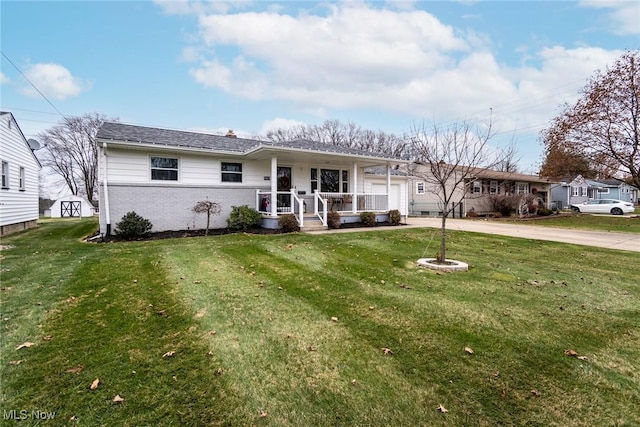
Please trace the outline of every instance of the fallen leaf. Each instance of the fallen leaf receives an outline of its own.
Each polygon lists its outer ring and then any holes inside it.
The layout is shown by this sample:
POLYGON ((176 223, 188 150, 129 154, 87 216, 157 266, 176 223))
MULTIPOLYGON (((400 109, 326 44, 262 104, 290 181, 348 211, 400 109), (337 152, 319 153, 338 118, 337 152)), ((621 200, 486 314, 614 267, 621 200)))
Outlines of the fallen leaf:
POLYGON ((338 322, 338 318, 336 317, 331 317, 331 321, 336 322, 338 322))
POLYGON ((587 360, 587 357, 585 356, 578 356, 577 358, 580 360, 587 360))
POLYGON ((16 350, 19 350, 23 348, 28 348, 34 345, 34 343, 30 342, 26 342, 22 344, 21 344, 16 347, 16 350))
POLYGON ((112 401, 115 403, 120 403, 124 402, 124 397, 123 399, 120 395, 116 395, 113 399, 112 401))
POLYGON ((74 373, 72 374, 78 373, 82 371, 83 371, 84 367, 83 365, 78 365, 77 367, 71 368, 66 370, 65 372, 70 373, 74 373))
POLYGON ((356 379, 352 379, 351 382, 351 384, 355 386, 356 384, 357 386, 357 381, 356 379))
POLYGON ((77 419, 78 418, 74 415, 75 416, 70 417, 69 421, 76 421, 77 419))
POLYGON ((532 388, 531 393, 534 397, 536 397, 540 396, 540 392, 538 390, 534 389, 533 390, 532 388))
POLYGON ((174 375, 172 378, 174 381, 175 382, 177 382, 177 377, 174 375))
POLYGON ((577 357, 578 355, 579 354, 575 351, 571 349, 568 349, 564 351, 564 354, 573 357, 577 357))
POLYGON ((260 413, 260 417, 267 417, 267 415, 268 415, 266 411, 261 410, 260 413))
POLYGON ((24 360, 14 360, 9 362, 9 365, 13 365, 15 366, 20 364, 24 360))
POLYGON ((224 369, 222 368, 218 368, 216 371, 216 375, 220 376, 223 375, 224 371, 224 369))
POLYGON ((500 373, 498 372, 500 371, 497 371, 493 373, 493 377, 498 377, 500 373))
POLYGON ((464 349, 466 353, 470 354, 470 355, 474 354, 474 351, 469 347, 465 347, 464 349))
POLYGON ((384 355, 392 355, 393 353, 391 349, 387 348, 382 348, 381 350, 383 351, 384 355))
POLYGON ((52 335, 46 335, 48 336, 44 336, 43 339, 45 341, 49 341, 53 338, 52 335))
POLYGON ((312 345, 310 346, 308 346, 307 349, 310 353, 311 352, 316 351, 316 347, 312 345))
POLYGON ((438 404, 440 405, 437 408, 437 410, 443 413, 445 413, 449 412, 442 404, 438 404))
POLYGON ((172 357, 175 353, 175 351, 169 351, 162 355, 163 358, 172 357))
POLYGON ((373 306, 369 306, 369 310, 373 310, 376 308, 373 306))
POLYGON ((90 387, 90 390, 96 390, 98 388, 100 381, 97 377, 92 383, 90 387))

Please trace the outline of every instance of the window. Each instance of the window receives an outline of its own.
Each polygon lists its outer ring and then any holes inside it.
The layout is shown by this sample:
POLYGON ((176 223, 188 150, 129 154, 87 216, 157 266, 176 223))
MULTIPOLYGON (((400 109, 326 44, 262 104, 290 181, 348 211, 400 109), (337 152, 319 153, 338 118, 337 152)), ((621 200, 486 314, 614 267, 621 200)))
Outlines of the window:
POLYGON ((571 188, 572 190, 572 196, 576 197, 579 196, 579 187, 572 186, 571 188))
POLYGON ((2 161, 1 170, 2 168, 2 189, 9 189, 9 166, 8 162, 4 161, 2 161))
POLYGON ((340 171, 338 170, 321 169, 321 173, 320 192, 340 192, 339 178, 340 180, 340 171))
POLYGON ((517 183, 516 192, 518 194, 525 194, 529 193, 529 187, 528 183, 517 183))
POLYGON ((318 172, 317 168, 311 168, 310 170, 310 174, 311 192, 314 193, 318 188, 318 172))
POLYGON ((609 194, 609 188, 599 188, 598 187, 597 192, 600 194, 609 194))
POLYGON ((25 185, 25 171, 24 167, 20 167, 19 170, 19 190, 21 191, 25 191, 26 186, 25 185))
POLYGON ((221 178, 222 182, 242 183, 242 163, 236 163, 222 162, 221 165, 222 176, 221 178))
POLYGON ((473 180, 472 189, 472 193, 482 193, 482 182, 478 180, 474 181, 473 180))
POLYGON ((490 194, 499 194, 499 188, 498 181, 490 181, 490 194))
POLYGON ((349 174, 347 170, 342 170, 342 192, 344 193, 348 193, 349 191, 349 178, 348 180, 349 174))
POLYGON ((178 180, 178 158, 151 157, 151 179, 153 180, 174 181, 178 180))
POLYGON ((416 194, 424 194, 426 193, 425 188, 425 183, 423 182, 417 182, 416 185, 416 194))

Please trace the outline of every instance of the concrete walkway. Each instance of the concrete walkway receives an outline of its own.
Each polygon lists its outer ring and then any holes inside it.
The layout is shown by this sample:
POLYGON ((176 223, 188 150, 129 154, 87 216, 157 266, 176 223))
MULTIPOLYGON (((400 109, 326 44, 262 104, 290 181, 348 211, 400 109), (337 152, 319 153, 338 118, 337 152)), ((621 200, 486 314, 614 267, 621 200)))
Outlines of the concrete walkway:
MULTIPOLYGON (((640 252, 640 233, 626 233, 591 231, 509 223, 479 220, 457 219, 447 219, 446 225, 448 230, 453 230, 502 235, 527 239, 551 241, 604 248, 640 252)), ((407 219, 407 225, 400 228, 422 228, 426 227, 439 229, 441 225, 441 218, 416 218, 412 217, 407 219)), ((374 228, 359 228, 310 232, 311 234, 322 233, 357 232, 387 229, 398 229, 394 227, 376 227, 374 228)))
MULTIPOLYGON (((559 242, 614 249, 640 252, 640 233, 603 232, 541 226, 477 220, 453 219, 447 219, 446 228, 450 230, 466 231, 502 235, 521 238, 559 242)), ((441 227, 441 218, 408 218, 407 223, 409 227, 441 227)))

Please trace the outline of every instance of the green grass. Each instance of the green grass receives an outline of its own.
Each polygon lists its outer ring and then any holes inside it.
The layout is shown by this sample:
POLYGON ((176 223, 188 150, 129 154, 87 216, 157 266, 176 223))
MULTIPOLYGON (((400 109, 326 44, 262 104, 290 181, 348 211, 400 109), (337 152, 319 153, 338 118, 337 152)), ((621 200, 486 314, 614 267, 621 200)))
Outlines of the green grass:
POLYGON ((593 425, 640 425, 640 264, 635 253, 451 231, 448 256, 471 263, 468 273, 440 274, 415 267, 415 259, 436 253, 437 229, 406 229, 323 235, 231 235, 135 243, 85 244, 79 239, 96 228, 92 219, 74 222, 49 222, 38 228, 2 240, 15 247, 2 251, 2 348, 2 409, 56 411, 55 425, 474 425, 589 426, 593 425), (95 391, 88 389, 96 377, 102 381, 95 391), (85 368, 76 374, 65 371, 81 364, 85 368), (584 360, 563 354, 574 349, 584 360), (117 394, 126 399, 121 404, 111 402, 117 394), (25 340, 36 344, 16 351, 25 340), (439 404, 450 412, 438 412, 439 404))
POLYGON ((522 224, 564 228, 571 228, 596 231, 607 231, 633 233, 640 233, 640 217, 618 216, 610 216, 583 214, 576 214, 578 215, 543 217, 536 221, 523 221, 522 224))

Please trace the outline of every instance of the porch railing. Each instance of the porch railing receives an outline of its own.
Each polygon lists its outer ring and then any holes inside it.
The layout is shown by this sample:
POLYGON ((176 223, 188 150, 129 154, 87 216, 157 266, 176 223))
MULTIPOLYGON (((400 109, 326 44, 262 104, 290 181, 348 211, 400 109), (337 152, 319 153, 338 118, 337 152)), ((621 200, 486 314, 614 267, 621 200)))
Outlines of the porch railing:
MULTIPOLYGON (((388 210, 388 198, 386 193, 356 193, 320 192, 316 190, 313 194, 313 213, 320 220, 323 225, 327 225, 327 211, 335 211, 345 213, 357 213, 366 211, 377 212, 383 212, 388 210)), ((304 212, 312 208, 305 203, 310 202, 310 198, 300 198, 295 189, 275 192, 275 198, 271 191, 256 190, 256 205, 259 212, 266 215, 273 215, 272 204, 274 200, 276 204, 276 216, 284 214, 294 214, 300 226, 304 227, 304 212)))

